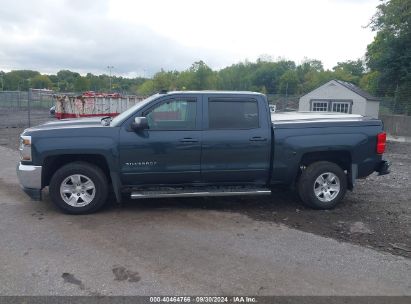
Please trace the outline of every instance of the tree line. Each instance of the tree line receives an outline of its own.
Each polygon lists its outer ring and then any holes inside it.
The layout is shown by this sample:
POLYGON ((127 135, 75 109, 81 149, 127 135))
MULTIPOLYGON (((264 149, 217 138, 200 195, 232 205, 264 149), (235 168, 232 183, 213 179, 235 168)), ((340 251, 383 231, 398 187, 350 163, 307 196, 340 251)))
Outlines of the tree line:
POLYGON ((90 73, 84 76, 68 70, 62 70, 54 75, 41 74, 37 71, 23 70, 12 71, 7 73, 0 71, 0 89, 7 90, 26 90, 30 87, 51 89, 58 92, 81 92, 90 90, 100 92, 114 92, 145 95, 149 95, 160 90, 201 90, 206 89, 229 90, 249 90, 272 94, 277 94, 287 96, 304 94, 332 79, 347 81, 359 86, 375 96, 390 97, 395 106, 411 113, 411 0, 390 0, 381 2, 368 26, 377 33, 374 39, 368 46, 364 58, 340 62, 331 69, 325 69, 321 61, 317 59, 306 59, 300 64, 284 59, 278 59, 274 60, 268 56, 263 56, 254 62, 246 61, 237 63, 217 71, 212 69, 203 61, 194 62, 190 67, 182 71, 160 71, 150 78, 129 78, 112 76, 111 83, 109 75, 94 75, 90 73))
POLYGON ((109 91, 115 92, 148 95, 161 90, 202 90, 207 89, 230 90, 249 90, 272 94, 295 95, 307 92, 331 79, 338 79, 351 82, 358 85, 363 84, 366 74, 363 60, 350 61, 338 63, 332 70, 325 70, 321 61, 317 60, 306 60, 300 65, 288 60, 273 60, 266 55, 253 62, 246 61, 235 64, 217 71, 213 70, 203 61, 194 62, 186 71, 159 71, 151 78, 128 78, 112 76, 110 90, 110 77, 106 75, 94 75, 90 73, 84 76, 68 70, 62 70, 54 75, 46 75, 32 70, 16 70, 6 73, 0 71, 0 87, 4 90, 28 90, 28 88, 45 89, 51 89, 58 92, 109 91))
POLYGON ((116 92, 136 92, 138 87, 147 79, 141 77, 135 78, 129 78, 113 76, 111 80, 112 84, 110 90, 110 77, 107 75, 94 75, 91 73, 87 73, 87 75, 83 76, 76 72, 65 70, 61 70, 55 74, 50 75, 42 74, 38 71, 26 70, 15 70, 7 73, 0 71, 0 90, 19 90, 26 91, 30 88, 39 89, 50 89, 57 92, 81 92, 88 91, 107 92, 111 91, 116 92))

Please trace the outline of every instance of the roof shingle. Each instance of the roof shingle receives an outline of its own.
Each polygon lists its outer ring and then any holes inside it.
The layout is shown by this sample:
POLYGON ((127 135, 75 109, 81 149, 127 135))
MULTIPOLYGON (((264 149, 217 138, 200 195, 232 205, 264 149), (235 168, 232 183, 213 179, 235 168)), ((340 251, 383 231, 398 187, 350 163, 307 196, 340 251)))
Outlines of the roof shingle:
POLYGON ((374 101, 381 101, 381 99, 377 97, 373 96, 367 92, 363 90, 357 86, 351 83, 339 80, 335 80, 335 81, 348 89, 361 96, 367 100, 374 101))

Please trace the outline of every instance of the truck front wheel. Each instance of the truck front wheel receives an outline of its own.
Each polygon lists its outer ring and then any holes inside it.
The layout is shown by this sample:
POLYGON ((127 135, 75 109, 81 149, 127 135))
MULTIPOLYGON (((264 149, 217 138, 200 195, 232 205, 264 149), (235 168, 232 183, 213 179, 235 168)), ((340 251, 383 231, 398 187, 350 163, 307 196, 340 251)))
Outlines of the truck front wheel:
POLYGON ((74 214, 83 214, 95 212, 104 204, 107 198, 107 178, 100 168, 89 163, 83 162, 73 162, 62 167, 55 172, 51 180, 49 187, 49 191, 52 201, 58 208, 67 213, 74 214))
POLYGON ((298 182, 298 192, 301 199, 305 205, 315 209, 330 209, 335 207, 343 198, 347 189, 347 178, 341 167, 334 163, 325 161, 320 161, 311 164, 303 171, 298 182))

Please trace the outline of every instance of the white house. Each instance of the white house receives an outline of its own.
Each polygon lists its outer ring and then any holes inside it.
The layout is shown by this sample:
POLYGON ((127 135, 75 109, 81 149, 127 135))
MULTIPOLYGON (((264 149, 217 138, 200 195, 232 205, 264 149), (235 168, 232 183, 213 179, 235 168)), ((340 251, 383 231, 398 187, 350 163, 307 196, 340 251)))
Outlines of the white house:
POLYGON ((350 83, 338 80, 332 80, 301 97, 299 101, 299 111, 335 112, 358 114, 378 118, 379 110, 379 99, 373 96, 356 86, 350 83))

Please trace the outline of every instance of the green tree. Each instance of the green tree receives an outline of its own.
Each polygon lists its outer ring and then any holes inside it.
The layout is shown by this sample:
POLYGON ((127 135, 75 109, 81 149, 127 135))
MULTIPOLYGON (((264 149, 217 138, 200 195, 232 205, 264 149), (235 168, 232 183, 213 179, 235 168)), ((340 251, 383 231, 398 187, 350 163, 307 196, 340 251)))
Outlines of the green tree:
POLYGON ((242 62, 230 66, 223 69, 218 72, 218 89, 229 90, 250 90, 252 83, 251 76, 252 72, 255 68, 255 64, 245 61, 244 63, 242 62))
POLYGON ((336 80, 337 79, 346 81, 359 85, 361 77, 362 77, 365 71, 365 66, 364 62, 360 59, 356 60, 350 60, 343 62, 338 62, 336 66, 333 69, 336 80))
POLYGON ((66 80, 67 81, 72 80, 80 76, 80 74, 78 73, 67 70, 60 70, 57 74, 58 79, 62 80, 66 80))
POLYGON ((287 70, 280 78, 280 83, 279 90, 280 94, 291 95, 297 94, 298 92, 299 80, 297 72, 294 70, 287 70))
POLYGON ((98 76, 93 75, 92 73, 88 73, 86 76, 86 77, 89 81, 89 84, 90 90, 97 92, 98 92, 104 88, 104 82, 101 81, 98 76))
POLYGON ((322 84, 326 82, 329 77, 328 73, 324 70, 323 65, 321 61, 316 59, 305 59, 296 69, 297 74, 299 78, 299 93, 306 93, 314 89, 322 84))
POLYGON ((214 89, 216 86, 216 81, 217 79, 215 74, 210 67, 209 67, 201 60, 192 64, 189 70, 192 76, 189 84, 187 84, 188 88, 193 90, 214 89))
POLYGON ((57 74, 57 75, 60 91, 66 92, 75 90, 74 85, 75 82, 78 77, 80 77, 80 74, 78 73, 67 70, 60 70, 57 74))
POLYGON ((380 73, 377 71, 373 71, 368 73, 364 74, 360 80, 360 87, 366 91, 374 95, 381 95, 379 91, 379 85, 380 73))
POLYGON ((378 71, 379 94, 394 97, 396 106, 411 113, 411 28, 411 2, 408 0, 391 0, 389 1, 383 1, 377 8, 377 12, 373 17, 370 23, 371 29, 377 32, 374 40, 367 48, 366 59, 367 65, 371 71, 378 71))
POLYGON ((29 88, 30 80, 34 77, 40 75, 40 73, 36 71, 28 70, 14 70, 12 71, 7 73, 3 73, 3 78, 2 76, 3 84, 3 89, 6 90, 26 90, 29 88))
POLYGON ((360 80, 360 76, 356 76, 352 75, 349 71, 342 69, 337 69, 331 73, 333 79, 336 79, 352 83, 358 85, 360 80))
POLYGON ((89 79, 85 77, 80 76, 76 78, 74 82, 74 89, 76 92, 80 92, 89 91, 90 89, 90 81, 89 79))
POLYGON ((35 75, 31 80, 31 84, 32 88, 39 89, 51 89, 52 87, 52 82, 48 76, 46 75, 35 75))
POLYGON ((335 71, 341 70, 350 74, 354 76, 360 77, 364 74, 365 70, 365 65, 363 61, 364 60, 358 59, 356 60, 350 60, 343 62, 338 62, 336 66, 332 69, 335 71))
POLYGON ((23 82, 25 80, 15 71, 10 71, 12 72, 5 73, 3 77, 3 80, 4 90, 18 90, 19 88, 19 84, 23 82))
POLYGON ((155 91, 155 86, 154 81, 150 79, 151 80, 147 80, 138 87, 137 92, 140 95, 147 96, 153 94, 155 91))
POLYGON ((177 89, 177 80, 179 73, 175 71, 165 72, 162 68, 161 71, 155 74, 153 78, 154 84, 154 86, 157 91, 164 90, 173 90, 177 89))

